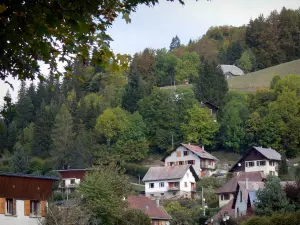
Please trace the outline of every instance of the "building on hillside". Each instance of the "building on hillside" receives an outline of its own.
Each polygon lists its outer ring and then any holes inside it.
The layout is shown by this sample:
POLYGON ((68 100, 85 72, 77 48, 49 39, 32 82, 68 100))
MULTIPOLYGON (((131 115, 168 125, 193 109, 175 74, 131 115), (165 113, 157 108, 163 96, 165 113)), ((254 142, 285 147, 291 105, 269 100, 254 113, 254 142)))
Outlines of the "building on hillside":
POLYGON ((54 181, 59 180, 59 178, 55 177, 32 175, 19 174, 0 172, 0 224, 11 225, 37 225, 41 223, 46 214, 47 210, 47 200, 51 197, 52 193, 52 186, 54 181))
POLYGON ((234 210, 234 217, 239 217, 247 215, 253 215, 254 209, 254 204, 256 200, 256 193, 259 189, 263 189, 264 187, 264 182, 251 182, 247 180, 245 181, 239 181, 237 187, 232 207, 234 210))
POLYGON ((242 157, 229 171, 230 172, 249 172, 260 171, 264 173, 265 175, 269 175, 267 174, 278 176, 278 170, 279 164, 281 160, 281 155, 276 151, 270 148, 254 147, 252 147, 247 153, 247 154, 242 157))
POLYGON ((146 213, 150 218, 152 222, 151 224, 154 225, 169 225, 170 216, 168 214, 159 203, 159 200, 155 200, 157 201, 155 202, 149 198, 144 196, 128 196, 129 208, 140 210, 146 213))
POLYGON ((219 65, 219 67, 223 73, 223 74, 227 79, 230 78, 238 76, 242 76, 244 75, 244 71, 237 67, 238 66, 232 65, 219 65))
POLYGON ((203 149, 205 148, 194 145, 188 144, 181 144, 176 148, 167 156, 162 159, 166 166, 188 165, 192 165, 196 173, 199 177, 207 176, 211 176, 216 170, 216 165, 218 161, 218 159, 203 149))
POLYGON ((238 182, 247 180, 250 182, 261 182, 265 180, 265 176, 264 173, 260 172, 240 172, 226 182, 223 186, 218 189, 217 188, 216 194, 218 195, 219 199, 219 207, 222 207, 227 204, 233 199, 234 199, 234 194, 236 193, 236 189, 238 182))
POLYGON ((59 188, 60 191, 64 193, 69 193, 73 192, 83 179, 87 169, 69 169, 67 170, 57 170, 59 173, 61 177, 61 181, 58 188, 59 188))
POLYGON ((190 198, 194 199, 196 196, 196 182, 198 179, 198 177, 191 165, 183 165, 181 166, 176 166, 154 167, 150 167, 143 179, 145 183, 145 195, 153 199, 157 199, 164 198, 168 199, 173 198, 175 199, 180 198, 190 198))
POLYGON ((219 107, 218 107, 213 104, 209 102, 205 102, 200 104, 202 104, 202 105, 210 110, 211 115, 215 118, 217 118, 217 113, 219 109, 219 107))

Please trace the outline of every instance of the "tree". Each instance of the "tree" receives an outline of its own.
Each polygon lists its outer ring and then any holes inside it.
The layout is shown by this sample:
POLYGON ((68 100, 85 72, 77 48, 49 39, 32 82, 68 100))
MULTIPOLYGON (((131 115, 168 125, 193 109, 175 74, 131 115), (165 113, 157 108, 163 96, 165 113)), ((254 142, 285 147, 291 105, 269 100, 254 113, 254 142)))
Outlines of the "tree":
MULTIPOLYGON (((42 2, 33 2, 28 0, 24 1, 18 0, 13 4, 9 1, 4 1, 1 5, 0 18, 2 22, 0 28, 3 32, 0 38, 0 42, 3 43, 0 53, 0 79, 5 80, 9 75, 23 79, 34 79, 36 76, 41 79, 45 79, 37 62, 39 60, 50 65, 50 74, 60 73, 58 69, 56 60, 66 61, 69 66, 75 55, 84 64, 88 61, 90 50, 93 51, 93 55, 92 62, 105 66, 110 65, 113 69, 119 65, 126 66, 128 62, 128 57, 119 54, 115 56, 109 48, 110 36, 106 33, 107 29, 121 13, 128 23, 130 20, 128 16, 140 4, 151 6, 156 4, 159 0, 141 0, 135 1, 131 0, 108 2, 91 1, 87 3, 80 1, 73 2, 73 4, 69 4, 69 0, 58 3, 54 1, 42 2)), ((66 74, 69 74, 70 67, 66 66, 66 74)))
POLYGON ((181 45, 179 37, 176 35, 177 36, 173 37, 171 42, 169 50, 172 51, 175 49, 179 48, 181 45))
POLYGON ((253 66, 255 62, 254 56, 251 51, 252 50, 247 50, 243 52, 240 58, 237 63, 240 68, 246 73, 252 72, 253 70, 253 66))
POLYGON ((125 111, 118 107, 116 108, 108 108, 98 117, 96 122, 95 129, 96 133, 101 136, 104 137, 108 145, 110 145, 114 143, 119 136, 122 130, 123 130, 127 123, 128 118, 125 111))
POLYGON ((124 225, 133 225, 131 224, 140 225, 149 225, 151 224, 151 220, 147 214, 143 211, 134 209, 127 209, 122 217, 121 221, 117 224, 124 225))
POLYGON ((278 176, 282 179, 283 179, 287 178, 288 174, 288 166, 286 158, 286 157, 283 153, 279 167, 278 176))
POLYGON ((122 98, 122 107, 126 110, 133 113, 134 112, 137 110, 138 106, 138 101, 142 99, 145 95, 145 92, 143 80, 142 80, 140 75, 137 72, 129 77, 129 81, 125 87, 125 89, 122 98))
POLYGON ((13 121, 9 124, 8 128, 7 137, 6 146, 9 151, 12 152, 17 139, 17 134, 18 130, 17 129, 16 123, 17 122, 13 121))
POLYGON ((123 128, 121 132, 120 136, 116 144, 116 149, 118 153, 123 160, 128 161, 134 160, 137 161, 143 159, 147 156, 148 150, 149 149, 148 142, 146 138, 147 127, 146 127, 141 116, 138 112, 135 113, 129 116, 127 123, 123 128))
POLYGON ((175 79, 177 83, 181 83, 181 84, 186 81, 191 82, 192 82, 196 81, 199 69, 200 61, 199 56, 196 54, 198 53, 192 52, 193 53, 186 52, 184 55, 179 58, 175 68, 175 79))
POLYGON ((18 173, 22 173, 26 174, 27 173, 29 168, 28 165, 28 158, 24 152, 24 151, 21 145, 17 146, 13 156, 12 157, 12 168, 13 172, 18 173))
POLYGON ((66 169, 67 169, 70 163, 71 155, 72 150, 74 146, 73 144, 74 142, 73 123, 71 115, 68 110, 65 104, 62 104, 62 105, 58 114, 55 118, 55 122, 51 132, 51 138, 53 143, 53 147, 51 153, 51 155, 55 162, 57 168, 66 169))
POLYGON ((267 215, 271 215, 275 212, 289 212, 293 211, 295 205, 291 205, 288 200, 285 193, 280 184, 280 179, 274 176, 268 176, 265 185, 264 189, 258 190, 256 196, 257 196, 257 200, 255 203, 255 213, 260 216, 267 215))
POLYGON ((201 102, 205 102, 207 101, 215 105, 221 107, 224 103, 224 97, 225 97, 228 90, 228 86, 227 81, 221 70, 217 66, 214 62, 212 63, 211 63, 206 60, 202 60, 202 65, 200 66, 200 70, 198 79, 196 81, 194 88, 196 98, 201 102))
POLYGON ((185 207, 181 206, 182 205, 178 202, 172 201, 174 202, 170 202, 165 206, 165 210, 172 216, 171 225, 184 224, 192 224, 191 212, 185 207))
POLYGON ((192 108, 187 110, 187 116, 185 117, 185 121, 181 126, 185 141, 192 142, 203 145, 212 145, 213 141, 212 140, 219 127, 212 116, 209 112, 208 109, 200 107, 199 106, 195 104, 192 108))
POLYGON ((83 195, 82 203, 83 209, 90 214, 92 218, 97 219, 102 224, 112 225, 121 220, 124 210, 126 210, 127 202, 122 199, 128 196, 130 192, 130 183, 128 179, 115 165, 111 165, 107 166, 102 165, 93 171, 87 173, 83 182, 79 186, 79 193, 83 195))

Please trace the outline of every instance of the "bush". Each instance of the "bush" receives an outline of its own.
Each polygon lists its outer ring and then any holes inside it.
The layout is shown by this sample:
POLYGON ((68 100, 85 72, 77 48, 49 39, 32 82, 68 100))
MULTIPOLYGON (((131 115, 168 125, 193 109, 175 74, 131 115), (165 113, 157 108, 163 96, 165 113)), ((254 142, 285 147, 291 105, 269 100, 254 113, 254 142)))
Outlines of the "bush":
POLYGON ((256 216, 252 217, 246 221, 241 224, 244 225, 299 225, 300 221, 300 211, 296 211, 298 212, 290 213, 278 213, 274 214, 271 216, 264 216, 260 217, 256 216))
POLYGON ((141 165, 129 163, 127 163, 125 164, 126 174, 134 176, 138 178, 139 175, 141 178, 142 179, 144 177, 148 170, 149 169, 141 165))

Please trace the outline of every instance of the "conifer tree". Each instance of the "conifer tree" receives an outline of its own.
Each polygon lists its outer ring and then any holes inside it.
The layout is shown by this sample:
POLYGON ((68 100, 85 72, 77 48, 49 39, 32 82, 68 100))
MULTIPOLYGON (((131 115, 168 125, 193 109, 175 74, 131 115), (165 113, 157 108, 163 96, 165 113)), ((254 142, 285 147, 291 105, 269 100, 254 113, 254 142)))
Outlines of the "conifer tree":
POLYGON ((181 43, 179 37, 176 35, 177 36, 173 37, 170 45, 170 51, 174 51, 173 50, 180 47, 181 45, 181 43))
POLYGON ((62 105, 59 112, 55 118, 55 122, 53 128, 52 127, 51 138, 53 143, 53 147, 51 151, 51 155, 55 163, 57 168, 66 169, 67 169, 70 163, 71 157, 71 153, 73 146, 74 137, 73 128, 73 124, 72 117, 68 110, 66 105, 62 103, 62 105))
POLYGON ((196 98, 201 102, 209 102, 217 106, 221 106, 224 102, 224 98, 228 90, 228 86, 227 81, 225 77, 219 67, 218 68, 215 62, 209 62, 206 60, 202 60, 202 64, 200 70, 198 79, 196 80, 195 89, 194 88, 196 98))
POLYGON ((13 172, 18 173, 27 173, 29 168, 28 164, 28 160, 26 155, 22 147, 23 146, 19 146, 21 145, 17 146, 14 154, 12 158, 12 166, 13 172))

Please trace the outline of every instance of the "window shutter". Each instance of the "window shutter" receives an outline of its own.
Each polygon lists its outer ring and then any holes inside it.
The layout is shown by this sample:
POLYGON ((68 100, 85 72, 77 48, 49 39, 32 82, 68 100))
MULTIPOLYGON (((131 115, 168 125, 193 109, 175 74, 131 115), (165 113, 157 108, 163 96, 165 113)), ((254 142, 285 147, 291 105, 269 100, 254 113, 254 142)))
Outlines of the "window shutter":
POLYGON ((181 156, 181 152, 179 151, 180 152, 176 152, 178 158, 179 157, 181 156))
POLYGON ((17 215, 16 208, 16 199, 13 199, 13 215, 17 215))
POLYGON ((0 198, 0 214, 5 214, 5 200, 6 202, 5 198, 0 198))
POLYGON ((26 216, 30 216, 30 200, 24 200, 24 215, 26 216))
POLYGON ((46 216, 46 201, 41 201, 41 216, 44 217, 46 216))

